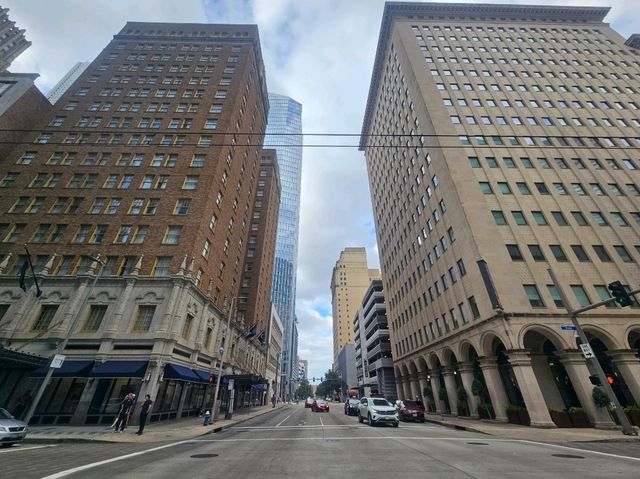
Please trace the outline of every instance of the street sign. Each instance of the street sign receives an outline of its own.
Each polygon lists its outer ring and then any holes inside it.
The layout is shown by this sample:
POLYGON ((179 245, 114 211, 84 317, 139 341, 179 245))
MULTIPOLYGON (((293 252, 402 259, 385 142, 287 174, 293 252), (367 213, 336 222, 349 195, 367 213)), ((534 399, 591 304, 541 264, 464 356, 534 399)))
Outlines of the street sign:
POLYGON ((231 391, 234 389, 234 379, 229 379, 228 382, 228 390, 231 391))
POLYGON ((61 354, 56 354, 53 359, 50 366, 52 368, 57 369, 61 368, 62 365, 65 359, 65 356, 61 354))
POLYGON ((595 358, 595 355, 590 345, 588 344, 580 344, 580 347, 582 351, 584 357, 587 359, 595 358))
POLYGON ((560 328, 561 330, 566 331, 571 331, 576 330, 576 327, 573 325, 561 325, 560 328))

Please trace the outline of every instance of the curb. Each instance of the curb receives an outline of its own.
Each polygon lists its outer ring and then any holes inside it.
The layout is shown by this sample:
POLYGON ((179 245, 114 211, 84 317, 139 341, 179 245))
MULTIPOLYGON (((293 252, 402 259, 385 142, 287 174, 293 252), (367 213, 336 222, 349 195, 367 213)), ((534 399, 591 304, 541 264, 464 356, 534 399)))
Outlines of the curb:
MULTIPOLYGON (((56 436, 46 437, 31 437, 27 436, 22 442, 23 444, 64 443, 78 444, 85 443, 108 444, 144 444, 144 443, 121 441, 114 441, 97 438, 61 437, 56 436)), ((224 430, 259 416, 281 409, 283 406, 268 409, 225 425, 218 426, 211 430, 207 430, 192 437, 185 438, 180 440, 189 440, 208 435, 220 432, 224 430)), ((164 440, 151 441, 147 444, 158 442, 169 439, 162 439, 164 440)))
POLYGON ((473 432, 486 435, 493 435, 486 432, 472 427, 455 424, 449 423, 435 419, 425 418, 425 422, 436 424, 446 427, 450 429, 473 432))

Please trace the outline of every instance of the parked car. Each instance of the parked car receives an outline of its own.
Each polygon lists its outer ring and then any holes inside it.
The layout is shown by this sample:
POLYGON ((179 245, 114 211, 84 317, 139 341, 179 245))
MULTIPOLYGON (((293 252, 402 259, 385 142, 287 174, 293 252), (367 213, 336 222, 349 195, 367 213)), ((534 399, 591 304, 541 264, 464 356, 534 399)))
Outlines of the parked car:
POLYGON ((313 403, 311 408, 313 412, 329 412, 329 404, 326 400, 322 399, 318 399, 313 402, 313 403))
POLYGON ((349 415, 350 416, 354 415, 358 415, 360 400, 356 398, 348 398, 345 402, 344 407, 344 411, 345 415, 349 415))
POLYGON ((311 408, 314 402, 314 399, 310 397, 308 397, 305 401, 305 408, 311 408))
POLYGON ((411 400, 397 400, 396 403, 396 407, 398 414, 399 419, 403 421, 418 421, 422 423, 426 422, 425 421, 425 409, 423 404, 421 401, 411 400))
POLYGON ((370 426, 373 426, 379 423, 389 423, 396 427, 399 425, 399 420, 396 408, 383 398, 362 397, 360 401, 359 406, 358 419, 361 424, 366 418, 370 426))
POLYGON ((22 441, 25 437, 27 433, 27 425, 26 423, 15 418, 9 412, 2 408, 0 408, 0 443, 2 447, 9 447, 18 442, 22 441))

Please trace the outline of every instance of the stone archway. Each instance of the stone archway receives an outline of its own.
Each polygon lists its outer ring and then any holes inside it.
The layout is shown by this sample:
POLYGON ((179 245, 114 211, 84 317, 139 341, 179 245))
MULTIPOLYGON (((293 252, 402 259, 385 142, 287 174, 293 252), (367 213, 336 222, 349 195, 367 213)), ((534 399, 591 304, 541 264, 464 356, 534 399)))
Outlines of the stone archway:
POLYGON ((437 413, 442 414, 450 414, 451 410, 446 386, 445 385, 443 374, 443 367, 439 357, 434 352, 429 357, 428 363, 430 367, 429 372, 430 376, 429 377, 434 396, 434 399, 437 413))
POLYGON ((418 376, 420 388, 420 396, 425 407, 425 410, 431 412, 435 412, 435 405, 431 398, 429 394, 433 395, 429 381, 429 369, 426 361, 423 357, 419 357, 417 361, 418 372, 418 376))
POLYGON ((468 396, 468 401, 470 410, 470 414, 473 418, 477 416, 483 419, 494 419, 495 415, 485 379, 480 365, 479 356, 475 347, 469 341, 463 341, 459 346, 461 362, 459 366, 459 372, 468 396))
POLYGON ((637 355, 640 354, 640 329, 633 329, 628 332, 627 338, 629 345, 630 349, 635 350, 637 355))
POLYGON ((461 395, 466 396, 466 392, 462 383, 459 372, 459 366, 457 356, 451 349, 448 348, 443 351, 443 357, 445 365, 443 372, 444 380, 447 391, 447 394, 452 414, 468 416, 469 410, 466 397, 462 398, 461 395))

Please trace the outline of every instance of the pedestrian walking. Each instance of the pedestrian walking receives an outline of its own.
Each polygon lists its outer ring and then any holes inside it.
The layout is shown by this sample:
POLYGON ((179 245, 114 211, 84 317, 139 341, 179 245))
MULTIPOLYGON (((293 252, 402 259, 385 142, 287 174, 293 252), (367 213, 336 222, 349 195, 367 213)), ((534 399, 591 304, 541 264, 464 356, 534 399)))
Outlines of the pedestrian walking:
POLYGON ((118 418, 114 426, 115 427, 114 432, 118 432, 119 428, 121 430, 119 432, 123 432, 126 426, 127 421, 130 413, 132 409, 133 401, 133 397, 132 393, 128 393, 125 397, 121 403, 120 408, 118 414, 118 418))
POLYGON ((150 409, 152 402, 149 394, 145 395, 145 400, 142 405, 141 408, 139 424, 139 430, 135 433, 138 435, 142 435, 150 409))

